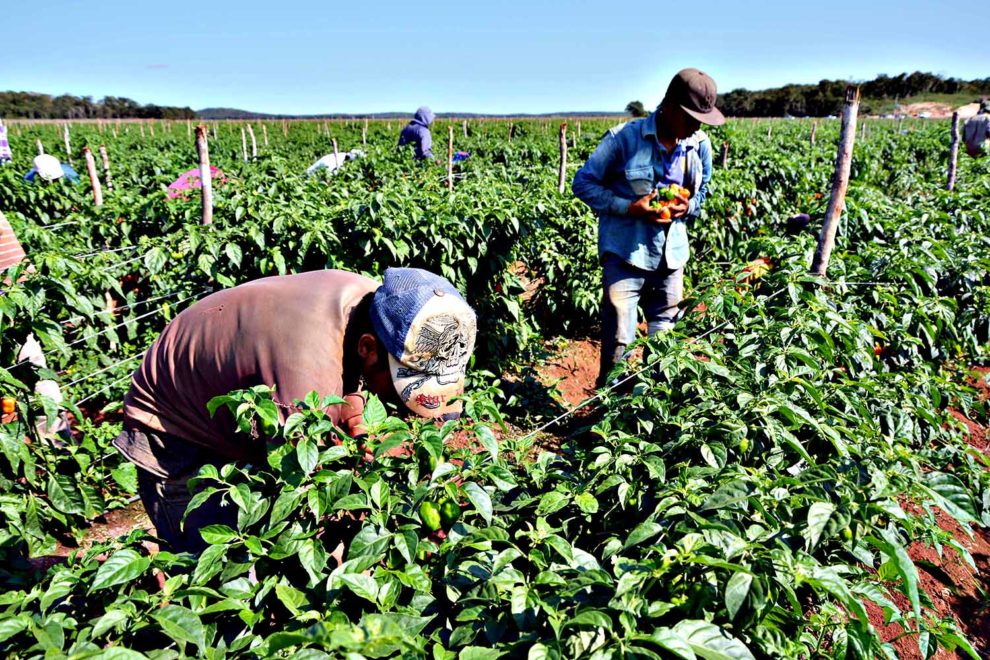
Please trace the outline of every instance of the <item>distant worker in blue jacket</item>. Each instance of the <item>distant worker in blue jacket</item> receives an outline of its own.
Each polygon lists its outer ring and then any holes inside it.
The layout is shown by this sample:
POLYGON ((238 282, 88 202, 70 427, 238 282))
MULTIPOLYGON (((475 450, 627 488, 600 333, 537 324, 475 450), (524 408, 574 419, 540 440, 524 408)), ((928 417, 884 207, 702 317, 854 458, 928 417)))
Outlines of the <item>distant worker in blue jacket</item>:
POLYGON ((650 116, 625 123, 606 132, 599 145, 573 179, 572 191, 599 215, 598 253, 603 266, 601 357, 597 386, 604 386, 614 365, 626 355, 627 347, 636 338, 638 307, 642 306, 650 334, 673 329, 683 294, 684 267, 690 256, 686 225, 700 215, 712 170, 711 142, 700 128, 701 124, 720 125, 726 120, 716 105, 717 89, 713 78, 699 70, 691 68, 679 71, 672 80, 660 105, 650 116), (659 188, 670 188, 677 196, 667 207, 655 207, 659 188))
POLYGON ((60 162, 56 157, 46 154, 41 154, 33 159, 33 167, 24 177, 24 181, 33 182, 38 180, 48 183, 59 180, 67 180, 71 183, 79 183, 79 178, 78 174, 70 165, 60 162))
POLYGON ((398 143, 400 147, 409 144, 415 145, 415 160, 432 160, 432 136, 429 128, 434 120, 434 114, 428 106, 422 106, 415 113, 414 117, 401 131, 398 143))

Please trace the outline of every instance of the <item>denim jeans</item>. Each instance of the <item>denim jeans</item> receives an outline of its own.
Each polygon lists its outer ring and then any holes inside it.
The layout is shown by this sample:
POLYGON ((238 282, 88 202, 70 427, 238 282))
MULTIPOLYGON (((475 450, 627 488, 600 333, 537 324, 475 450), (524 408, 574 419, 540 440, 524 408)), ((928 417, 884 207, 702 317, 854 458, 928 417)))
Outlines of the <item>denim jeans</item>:
POLYGON ((597 386, 602 387, 615 364, 625 356, 628 345, 635 340, 638 320, 638 307, 642 306, 650 335, 672 329, 677 318, 679 304, 683 297, 683 268, 671 269, 664 264, 654 271, 646 271, 630 265, 614 254, 606 253, 603 257, 603 283, 601 357, 597 386))

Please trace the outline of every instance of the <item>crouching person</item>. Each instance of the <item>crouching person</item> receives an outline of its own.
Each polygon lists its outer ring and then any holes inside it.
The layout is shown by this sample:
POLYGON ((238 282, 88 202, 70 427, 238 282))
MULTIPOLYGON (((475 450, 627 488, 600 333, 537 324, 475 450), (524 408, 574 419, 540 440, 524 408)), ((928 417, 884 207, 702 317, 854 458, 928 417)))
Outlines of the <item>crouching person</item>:
POLYGON ((330 270, 261 279, 210 295, 179 314, 153 343, 133 377, 124 401, 124 429, 114 442, 118 450, 138 467, 139 494, 157 533, 172 551, 198 552, 207 546, 198 530, 213 523, 236 527, 236 506, 215 495, 181 521, 192 496, 188 482, 204 466, 235 462, 265 466, 266 439, 240 433, 230 412, 224 407, 211 416, 206 407, 211 398, 257 385, 271 386, 283 420, 296 410, 294 403, 312 391, 344 398, 348 406, 333 406, 326 412, 334 424, 350 435, 359 435, 365 394, 371 392, 402 414, 412 413, 429 418, 454 419, 460 415, 461 404, 450 400, 463 392, 466 367, 473 350, 476 332, 476 315, 448 280, 420 269, 393 268, 386 271, 383 284, 354 273, 330 270))

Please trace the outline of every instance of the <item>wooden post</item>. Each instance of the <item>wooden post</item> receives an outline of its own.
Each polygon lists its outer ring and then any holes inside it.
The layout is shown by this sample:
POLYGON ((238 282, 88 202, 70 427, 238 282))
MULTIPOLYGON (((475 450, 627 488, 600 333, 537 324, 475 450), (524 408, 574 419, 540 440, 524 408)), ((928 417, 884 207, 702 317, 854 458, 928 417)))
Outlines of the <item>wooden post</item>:
POLYGON ((140 132, 142 140, 145 138, 145 134, 144 125, 142 122, 139 127, 140 127, 140 132))
POLYGON ((187 119, 187 137, 190 138, 192 137, 192 133, 191 120, 187 119))
POLYGON ((559 131, 559 142, 560 154, 558 184, 558 192, 562 194, 565 192, 566 186, 567 147, 567 122, 560 124, 559 131))
POLYGON ((365 118, 362 130, 362 145, 367 145, 367 138, 368 120, 365 118))
POLYGON ((815 146, 816 140, 816 134, 818 123, 817 121, 814 121, 811 128, 810 138, 810 142, 811 146, 815 146))
POLYGON ((821 277, 825 276, 834 244, 840 218, 845 205, 845 197, 849 180, 851 163, 856 133, 856 127, 860 95, 859 87, 847 86, 842 116, 842 124, 831 193, 812 266, 812 273, 821 277))
POLYGON ((340 163, 340 159, 339 154, 337 142, 335 138, 332 138, 332 142, 334 157, 334 162, 338 164, 340 163))
POLYGON ((514 125, 510 122, 509 121, 508 128, 508 142, 511 143, 513 136, 514 129, 514 125))
POLYGON ((288 123, 285 119, 282 122, 283 133, 284 137, 288 138, 288 123))
POLYGON ((722 146, 721 159, 721 165, 722 169, 728 168, 727 167, 729 152, 729 145, 728 141, 724 141, 722 146))
POLYGON ((252 154, 252 160, 257 158, 257 145, 255 135, 252 126, 249 122, 247 125, 247 131, 249 135, 251 140, 252 154))
POLYGON ((262 123, 263 138, 263 142, 265 147, 268 147, 269 143, 268 138, 267 128, 266 124, 262 123))
POLYGON ((954 112, 952 116, 951 133, 950 153, 948 169, 947 186, 947 191, 953 191, 956 183, 957 166, 960 136, 959 126, 960 122, 958 112, 954 112))
POLYGON ((99 149, 103 166, 105 179, 106 179, 108 192, 113 190, 110 165, 106 146, 101 144, 99 149))
POLYGON ((577 137, 580 138, 581 136, 581 123, 582 122, 578 121, 576 123, 576 127, 577 137))
POLYGON ((43 145, 40 139, 41 138, 37 139, 36 140, 36 145, 38 153, 38 155, 42 155, 45 153, 43 145))
POLYGON ((388 122, 387 125, 387 130, 390 131, 392 130, 392 126, 391 122, 388 122))
POLYGON ((63 124, 63 131, 64 145, 67 158, 69 164, 72 164, 71 152, 70 143, 70 135, 68 123, 63 124))
POLYGON ((247 148, 246 141, 246 135, 244 127, 242 125, 241 129, 242 143, 242 153, 243 159, 246 163, 248 160, 247 148))
POLYGON ((453 127, 451 124, 448 128, 448 152, 447 175, 447 181, 448 191, 452 193, 454 184, 453 175, 453 127))
POLYGON ((861 140, 865 141, 866 135, 866 123, 864 119, 864 122, 861 124, 860 137, 861 140))
POLYGON ((467 120, 463 120, 462 123, 462 129, 463 135, 466 139, 468 136, 468 124, 467 120))
POLYGON ((330 131, 329 126, 327 121, 325 120, 323 124, 324 133, 328 136, 330 136, 330 131))
POLYGON ((770 140, 772 136, 772 122, 768 123, 767 140, 770 140))
POLYGON ((212 217, 213 213, 212 202, 212 182, 207 137, 207 130, 205 125, 198 125, 195 130, 195 141, 199 159, 199 165, 201 184, 202 212, 202 224, 207 225, 212 224, 212 217))
POLYGON ((154 121, 149 123, 150 136, 153 138, 155 137, 154 121))
POLYGON ((94 158, 88 146, 83 147, 83 153, 92 189, 93 197, 95 206, 101 206, 103 202, 102 195, 102 190, 99 178, 97 172, 94 158))
POLYGON ((111 127, 112 129, 113 136, 116 140, 118 137, 118 130, 117 125, 114 125, 111 127))

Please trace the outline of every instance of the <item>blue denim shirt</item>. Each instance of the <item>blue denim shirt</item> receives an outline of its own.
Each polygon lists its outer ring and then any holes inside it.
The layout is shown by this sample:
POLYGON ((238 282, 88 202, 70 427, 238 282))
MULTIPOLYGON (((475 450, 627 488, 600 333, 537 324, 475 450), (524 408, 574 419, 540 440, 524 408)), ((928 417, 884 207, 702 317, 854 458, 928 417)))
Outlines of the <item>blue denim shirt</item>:
POLYGON ((650 193, 658 182, 663 181, 674 153, 670 153, 660 144, 656 134, 656 112, 646 118, 635 120, 609 130, 595 151, 574 177, 571 191, 599 215, 599 256, 609 253, 617 255, 631 265, 646 270, 655 270, 665 263, 667 267, 676 269, 684 266, 691 257, 685 222, 698 216, 707 193, 712 167, 711 142, 702 131, 678 143, 677 151, 684 160, 684 186, 692 192, 687 215, 665 226, 626 215, 630 204, 636 199, 650 193))

